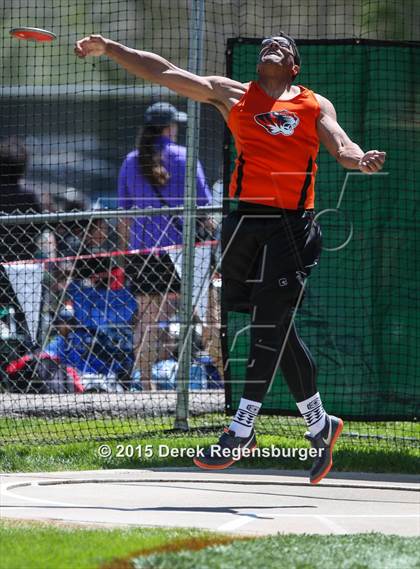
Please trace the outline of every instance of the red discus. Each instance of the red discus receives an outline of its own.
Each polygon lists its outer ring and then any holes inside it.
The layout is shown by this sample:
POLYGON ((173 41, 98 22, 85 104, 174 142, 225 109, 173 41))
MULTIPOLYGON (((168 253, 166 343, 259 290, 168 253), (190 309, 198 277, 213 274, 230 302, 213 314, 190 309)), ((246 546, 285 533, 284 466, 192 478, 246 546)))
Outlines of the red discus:
POLYGON ((29 41, 42 42, 50 42, 56 39, 57 36, 53 33, 47 30, 31 27, 18 27, 10 30, 9 34, 13 37, 29 41))

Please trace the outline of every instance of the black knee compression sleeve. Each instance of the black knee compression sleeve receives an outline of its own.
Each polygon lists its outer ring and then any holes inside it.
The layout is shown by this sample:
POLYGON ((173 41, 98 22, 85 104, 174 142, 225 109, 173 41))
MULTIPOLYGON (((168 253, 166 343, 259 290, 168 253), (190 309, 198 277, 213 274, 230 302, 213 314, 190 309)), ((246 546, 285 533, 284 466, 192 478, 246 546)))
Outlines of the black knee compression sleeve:
POLYGON ((316 375, 317 371, 315 362, 308 348, 298 334, 294 323, 293 323, 288 336, 280 362, 281 371, 296 402, 302 401, 312 396, 317 392, 316 383, 316 375))
POLYGON ((256 401, 262 401, 277 369, 280 364, 283 375, 295 400, 300 401, 307 398, 316 393, 316 369, 314 361, 307 348, 298 335, 294 323, 290 328, 290 322, 293 311, 293 304, 274 295, 267 295, 255 306, 252 322, 251 332, 250 351, 245 382, 244 397, 256 401))

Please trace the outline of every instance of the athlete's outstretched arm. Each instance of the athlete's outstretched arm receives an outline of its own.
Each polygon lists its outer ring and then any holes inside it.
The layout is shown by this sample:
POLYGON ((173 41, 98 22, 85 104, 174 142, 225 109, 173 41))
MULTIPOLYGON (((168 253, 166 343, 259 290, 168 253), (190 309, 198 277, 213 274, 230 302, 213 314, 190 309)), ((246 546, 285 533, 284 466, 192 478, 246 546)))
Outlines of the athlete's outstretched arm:
POLYGON ((320 113, 317 124, 317 129, 320 140, 329 152, 344 168, 351 169, 357 169, 365 173, 373 173, 381 170, 385 161, 386 153, 376 150, 372 150, 365 152, 355 143, 348 136, 338 123, 335 108, 329 100, 317 94, 316 96, 320 106, 320 113))
POLYGON ((132 49, 100 35, 92 35, 75 42, 75 54, 79 57, 107 55, 130 73, 149 81, 166 87, 179 94, 200 102, 212 103, 219 107, 223 105, 229 95, 230 90, 236 88, 243 89, 240 83, 227 78, 215 76, 205 77, 199 76, 177 67, 159 55, 149 52, 132 49))

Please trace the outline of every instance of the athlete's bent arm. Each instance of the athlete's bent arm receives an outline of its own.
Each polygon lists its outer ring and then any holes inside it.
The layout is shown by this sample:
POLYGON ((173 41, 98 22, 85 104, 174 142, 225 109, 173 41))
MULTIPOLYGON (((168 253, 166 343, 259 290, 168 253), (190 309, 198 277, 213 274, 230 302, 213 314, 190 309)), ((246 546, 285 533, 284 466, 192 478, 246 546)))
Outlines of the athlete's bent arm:
POLYGON ((317 98, 320 105, 320 113, 317 124, 318 133, 320 140, 329 152, 344 168, 351 169, 356 169, 369 174, 381 170, 385 161, 386 153, 376 150, 371 150, 365 153, 357 144, 352 141, 338 123, 335 108, 329 100, 317 94, 317 98))
POLYGON ((166 87, 181 95, 197 101, 214 104, 225 115, 224 110, 228 111, 229 99, 236 91, 244 91, 242 84, 238 82, 224 77, 214 76, 202 77, 177 67, 159 55, 149 52, 132 49, 112 40, 105 38, 100 35, 92 35, 76 42, 75 49, 75 54, 79 57, 107 55, 130 73, 149 81, 166 87))

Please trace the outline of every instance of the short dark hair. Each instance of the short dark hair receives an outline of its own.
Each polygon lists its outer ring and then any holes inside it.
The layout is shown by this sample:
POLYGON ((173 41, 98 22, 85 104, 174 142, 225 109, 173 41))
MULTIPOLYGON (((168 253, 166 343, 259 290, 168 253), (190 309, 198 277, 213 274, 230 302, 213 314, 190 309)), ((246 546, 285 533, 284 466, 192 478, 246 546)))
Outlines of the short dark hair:
POLYGON ((0 185, 7 184, 14 184, 24 177, 28 160, 28 153, 24 144, 16 137, 12 135, 12 137, 5 138, 0 141, 0 185))
POLYGON ((285 38, 290 42, 292 47, 292 51, 294 52, 294 58, 296 65, 301 65, 301 59, 299 51, 297 47, 295 39, 281 31, 279 35, 285 38))

